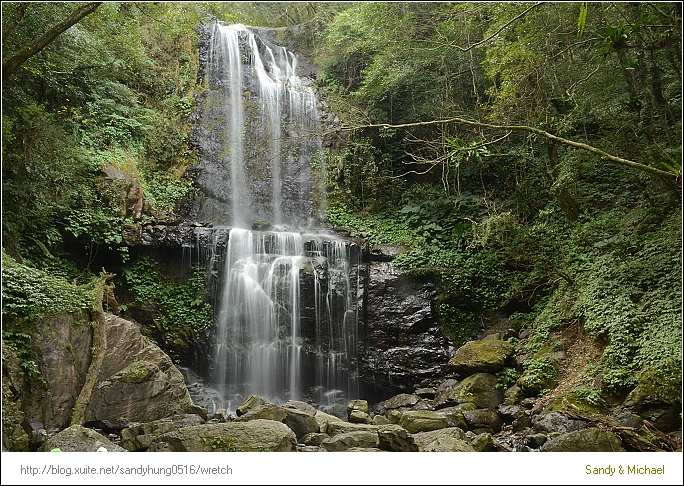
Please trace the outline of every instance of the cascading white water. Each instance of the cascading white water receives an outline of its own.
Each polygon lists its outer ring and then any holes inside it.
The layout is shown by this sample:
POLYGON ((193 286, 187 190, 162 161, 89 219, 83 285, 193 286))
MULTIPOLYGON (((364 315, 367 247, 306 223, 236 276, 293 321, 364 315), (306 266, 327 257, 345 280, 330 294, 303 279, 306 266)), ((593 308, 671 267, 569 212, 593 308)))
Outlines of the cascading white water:
MULTIPOLYGON (((352 269, 349 246, 333 235, 325 235, 306 229, 314 219, 310 160, 322 147, 321 138, 314 136, 318 119, 316 93, 296 75, 297 57, 283 47, 268 45, 251 29, 241 25, 224 25, 216 23, 213 27, 207 66, 210 90, 214 92, 210 123, 223 119, 229 125, 224 131, 214 129, 214 139, 204 141, 207 153, 211 149, 230 174, 223 200, 227 200, 225 221, 230 228, 227 248, 223 254, 222 286, 216 315, 212 383, 222 398, 216 406, 233 410, 249 395, 254 394, 276 403, 291 399, 307 399, 322 406, 332 406, 335 398, 355 398, 358 393, 356 289, 358 272, 352 269), (255 222, 268 222, 279 231, 257 231, 251 228, 255 222)), ((219 177, 210 182, 212 191, 221 192, 219 177)))
POLYGON ((243 393, 255 394, 270 399, 276 399, 286 392, 293 396, 300 396, 301 360, 301 337, 299 319, 299 273, 303 259, 302 236, 298 233, 286 232, 266 233, 234 228, 230 232, 226 258, 225 283, 217 324, 217 383, 235 388, 225 392, 236 393, 238 397, 243 393))

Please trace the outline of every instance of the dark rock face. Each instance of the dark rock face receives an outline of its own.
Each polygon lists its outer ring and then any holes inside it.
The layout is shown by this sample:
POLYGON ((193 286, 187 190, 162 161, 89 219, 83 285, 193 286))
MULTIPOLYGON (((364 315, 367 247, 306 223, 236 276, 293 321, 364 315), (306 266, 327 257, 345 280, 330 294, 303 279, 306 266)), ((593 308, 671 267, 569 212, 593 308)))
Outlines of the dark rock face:
MULTIPOLYGON (((187 174, 201 191, 201 196, 185 201, 184 215, 199 221, 209 221, 222 225, 234 224, 243 217, 246 223, 261 220, 304 227, 315 217, 314 202, 315 184, 311 176, 311 160, 321 143, 309 143, 310 133, 303 133, 310 127, 301 125, 301 120, 318 117, 314 99, 308 104, 306 114, 293 111, 302 107, 288 93, 290 88, 283 84, 285 92, 279 101, 280 112, 268 112, 269 100, 262 83, 251 63, 256 55, 266 59, 281 56, 283 48, 273 40, 275 32, 271 29, 250 28, 237 31, 237 42, 243 62, 230 64, 221 44, 224 39, 217 23, 201 28, 199 51, 204 69, 199 73, 208 88, 197 95, 197 112, 195 116, 192 142, 198 149, 200 163, 187 174), (275 156, 272 147, 276 140, 279 155, 275 156), (238 89, 230 89, 236 81, 241 83, 238 89), (277 221, 277 213, 282 211, 282 221, 277 221), (270 130, 281 129, 277 135, 270 130)), ((312 82, 311 73, 297 72, 304 87, 312 82)), ((272 76, 277 68, 264 62, 265 67, 272 76)))
POLYGON ((446 367, 453 350, 450 342, 441 332, 434 305, 436 293, 433 283, 416 284, 402 271, 393 268, 389 262, 370 262, 369 268, 365 308, 365 321, 361 324, 362 334, 360 340, 360 370, 361 380, 387 392, 412 390, 413 385, 424 379, 447 374, 446 367))
POLYGON ((224 247, 228 238, 228 229, 215 229, 210 226, 205 226, 182 219, 175 219, 167 221, 154 221, 147 223, 137 223, 125 224, 122 229, 123 242, 128 246, 157 247, 170 247, 183 248, 198 247, 211 248, 215 246, 224 247))

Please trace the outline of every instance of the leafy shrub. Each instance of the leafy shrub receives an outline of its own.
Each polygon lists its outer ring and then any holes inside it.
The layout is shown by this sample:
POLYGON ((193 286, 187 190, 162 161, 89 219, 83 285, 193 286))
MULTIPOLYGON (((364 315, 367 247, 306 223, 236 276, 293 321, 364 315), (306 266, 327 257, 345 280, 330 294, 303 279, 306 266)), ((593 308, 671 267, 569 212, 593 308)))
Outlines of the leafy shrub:
POLYGON ((496 373, 497 380, 496 387, 506 389, 513 385, 519 377, 518 371, 515 368, 507 367, 502 370, 496 373))
POLYGON ((539 390, 539 395, 542 396, 548 392, 558 376, 559 372, 557 365, 557 361, 553 358, 545 356, 535 359, 526 359, 523 363, 523 376, 520 378, 524 380, 526 387, 530 389, 539 390))
POLYGON ((160 272, 158 262, 143 257, 132 265, 122 269, 122 275, 127 286, 133 293, 136 300, 133 304, 154 303, 160 312, 154 317, 154 324, 167 341, 175 344, 182 345, 212 326, 213 322, 213 310, 211 304, 205 301, 206 287, 206 276, 205 269, 199 264, 193 265, 191 275, 184 283, 177 283, 160 272))
POLYGON ((54 276, 46 272, 17 263, 13 258, 6 254, 3 248, 2 259, 2 311, 4 315, 30 320, 42 319, 64 313, 78 312, 91 307, 93 297, 92 290, 86 287, 73 285, 62 277, 54 276))
POLYGON ((2 310, 3 320, 2 335, 3 343, 15 352, 19 360, 19 365, 30 379, 40 379, 40 373, 38 365, 33 358, 34 354, 32 349, 33 337, 33 326, 36 321, 66 313, 77 313, 90 310, 93 299, 93 286, 75 286, 62 277, 17 263, 3 248, 2 253, 2 310))

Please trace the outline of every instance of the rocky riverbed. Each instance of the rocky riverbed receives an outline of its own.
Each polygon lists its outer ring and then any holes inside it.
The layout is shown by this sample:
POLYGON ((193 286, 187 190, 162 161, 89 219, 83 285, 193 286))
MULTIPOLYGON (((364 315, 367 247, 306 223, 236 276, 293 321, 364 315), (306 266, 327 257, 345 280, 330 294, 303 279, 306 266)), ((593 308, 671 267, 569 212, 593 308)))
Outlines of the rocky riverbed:
POLYGON ((202 407, 188 408, 177 408, 173 414, 154 420, 113 424, 112 420, 101 420, 88 428, 76 425, 56 433, 41 444, 38 450, 93 451, 103 447, 110 451, 153 452, 272 451, 323 452, 387 451, 398 452, 500 452, 564 451, 607 452, 681 450, 681 428, 677 428, 678 420, 665 403, 658 404, 637 388, 620 404, 607 413, 596 413, 576 400, 571 393, 540 397, 526 396, 523 381, 504 389, 495 375, 513 360, 515 349, 496 332, 458 348, 449 364, 459 377, 420 382, 412 393, 401 393, 374 405, 363 399, 349 401, 343 418, 326 413, 305 402, 292 400, 281 406, 252 394, 233 414, 219 408, 210 417, 202 407))

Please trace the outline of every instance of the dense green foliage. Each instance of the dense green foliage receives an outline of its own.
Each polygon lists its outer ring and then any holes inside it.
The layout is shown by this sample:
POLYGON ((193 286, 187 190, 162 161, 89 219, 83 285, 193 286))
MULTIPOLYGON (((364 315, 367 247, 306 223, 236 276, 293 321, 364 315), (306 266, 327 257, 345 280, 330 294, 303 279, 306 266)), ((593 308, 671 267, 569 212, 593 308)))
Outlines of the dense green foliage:
MULTIPOLYGON (((116 268, 129 258, 122 236, 122 224, 175 212, 176 203, 192 189, 191 182, 181 176, 197 158, 189 143, 191 125, 188 120, 193 111, 199 63, 195 29, 207 10, 216 11, 216 5, 200 3, 154 3, 106 2, 31 57, 3 82, 2 153, 3 315, 14 316, 23 311, 21 332, 2 327, 15 338, 32 335, 31 323, 47 312, 77 310, 82 303, 74 300, 79 288, 66 283, 73 280, 88 281, 101 270, 94 265, 103 254, 114 255, 106 264, 116 268), (140 215, 126 211, 128 189, 138 183, 148 204, 140 215), (6 266, 5 250, 25 266, 6 266)), ((3 2, 3 62, 81 6, 71 2, 37 3, 3 2)), ((181 283, 173 294, 160 295, 166 320, 159 324, 174 338, 189 325, 186 313, 200 314, 205 308, 185 298, 186 286, 199 286, 197 279, 181 283), (177 318, 180 331, 173 330, 177 318)), ((192 322, 194 328, 203 328, 207 323, 192 322)))
MULTIPOLYGON (((614 392, 634 386, 642 371, 659 370, 662 386, 681 389, 681 184, 616 164, 572 147, 557 145, 531 133, 433 121, 457 117, 483 123, 534 127, 679 176, 681 168, 681 10, 676 4, 484 3, 354 3, 329 25, 325 45, 316 52, 324 70, 318 82, 347 126, 356 126, 343 149, 328 155, 328 222, 334 226, 368 238, 371 244, 394 243, 407 247, 393 264, 438 282, 440 317, 455 338, 475 334, 488 309, 518 308, 515 318, 531 331, 524 370, 527 383, 544 393, 558 375, 558 364, 539 351, 552 342, 552 334, 578 322, 605 349, 591 376, 601 374, 605 392, 614 392)), ((584 392, 586 399, 598 405, 601 398, 584 392)))
POLYGON ((38 378, 40 374, 39 368, 34 358, 31 346, 33 339, 33 327, 37 321, 67 313, 80 314, 91 309, 94 297, 94 280, 83 286, 73 285, 63 277, 18 263, 2 249, 2 342, 12 350, 20 361, 20 366, 30 378, 38 378))
MULTIPOLYGON (((131 180, 140 178, 147 199, 158 209, 172 211, 175 202, 190 189, 187 181, 179 181, 186 167, 196 159, 188 146, 189 128, 187 120, 194 104, 193 92, 198 64, 193 28, 200 21, 200 4, 103 3, 94 13, 66 31, 44 49, 28 59, 3 85, 3 246, 15 256, 39 266, 48 254, 56 255, 63 251, 65 243, 77 241, 88 247, 89 252, 102 245, 112 248, 122 247, 121 224, 126 215, 122 202, 131 180), (114 168, 121 175, 105 177, 106 168, 114 168)), ((3 44, 3 60, 22 48, 76 8, 70 3, 31 3, 15 29, 8 29, 3 44)), ((3 22, 8 22, 21 3, 3 3, 3 22)))
POLYGON ((174 279, 161 273, 158 261, 142 258, 133 264, 123 268, 122 275, 125 285, 134 294, 134 299, 124 310, 125 315, 127 311, 147 307, 155 308, 153 321, 154 327, 146 330, 149 335, 160 336, 170 348, 187 346, 193 343, 197 343, 205 330, 210 329, 213 323, 213 308, 206 300, 207 289, 205 268, 198 264, 192 266, 191 276, 186 279, 174 279))

